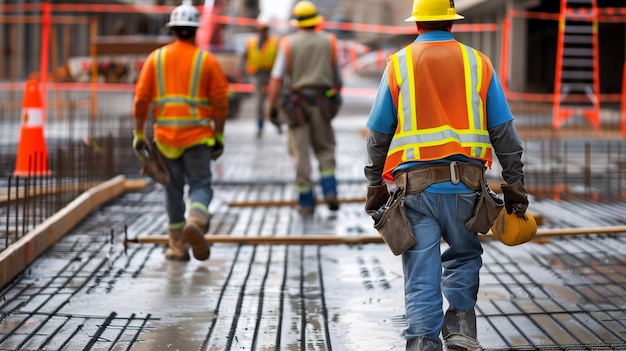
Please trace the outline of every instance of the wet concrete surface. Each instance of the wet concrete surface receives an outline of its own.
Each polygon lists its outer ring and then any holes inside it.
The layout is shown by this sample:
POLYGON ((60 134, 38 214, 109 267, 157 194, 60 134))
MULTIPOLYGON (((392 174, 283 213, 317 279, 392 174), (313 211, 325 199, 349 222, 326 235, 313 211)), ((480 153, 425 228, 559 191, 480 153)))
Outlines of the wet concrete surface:
MULTIPOLYGON (((403 329, 405 325, 401 258, 393 256, 385 244, 315 246, 311 245, 258 245, 215 244, 209 261, 171 262, 164 259, 163 246, 151 244, 123 244, 125 235, 165 234, 162 189, 152 183, 147 189, 125 194, 96 210, 10 284, 2 288, 0 304, 0 350, 404 350, 403 329)), ((485 251, 477 309, 479 339, 485 350, 626 350, 626 235, 565 236, 509 248, 494 240, 484 240, 485 251)), ((286 149, 286 136, 268 127, 261 139, 256 139, 253 120, 241 118, 227 125, 225 154, 214 166, 215 196, 210 209, 213 215, 209 234, 264 235, 334 234, 340 236, 376 235, 361 203, 345 203, 336 214, 320 205, 312 218, 301 218, 292 207, 228 207, 231 201, 295 200, 294 173, 286 149)), ((560 201, 549 199, 531 199, 530 211, 544 217, 544 228, 626 225, 626 202, 560 201)), ((364 111, 337 118, 339 194, 343 198, 363 197, 365 189, 362 168, 366 158, 359 129, 365 123, 364 111)))

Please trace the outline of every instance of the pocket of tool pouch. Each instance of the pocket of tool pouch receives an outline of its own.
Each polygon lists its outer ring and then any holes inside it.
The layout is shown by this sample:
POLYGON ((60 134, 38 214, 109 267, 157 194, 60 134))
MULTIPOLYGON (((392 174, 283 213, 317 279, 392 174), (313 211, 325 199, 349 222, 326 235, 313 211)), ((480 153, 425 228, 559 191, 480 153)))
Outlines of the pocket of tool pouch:
POLYGON ((404 205, 404 188, 397 188, 391 195, 386 209, 379 220, 374 225, 374 226, 394 255, 400 255, 417 243, 413 233, 410 221, 408 219, 404 205))

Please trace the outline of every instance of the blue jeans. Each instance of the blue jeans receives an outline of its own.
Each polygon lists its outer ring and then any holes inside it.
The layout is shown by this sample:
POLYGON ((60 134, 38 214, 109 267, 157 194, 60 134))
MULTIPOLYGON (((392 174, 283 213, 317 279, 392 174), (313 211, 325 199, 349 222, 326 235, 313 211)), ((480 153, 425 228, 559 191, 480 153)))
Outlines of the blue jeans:
POLYGON ((211 165, 211 148, 204 145, 198 145, 185 150, 182 156, 177 159, 170 159, 164 158, 165 163, 171 174, 171 179, 169 185, 165 188, 166 194, 166 198, 165 205, 170 224, 180 223, 186 221, 184 216, 186 209, 184 198, 184 189, 186 182, 189 186, 189 199, 191 204, 200 205, 207 210, 210 202, 213 196, 213 191, 211 185, 212 178, 211 165))
POLYGON ((454 194, 446 194, 423 192, 415 195, 405 195, 405 206, 417 243, 402 255, 405 284, 405 306, 408 325, 405 335, 406 339, 412 339, 419 336, 424 336, 438 341, 444 318, 442 292, 452 309, 474 310, 479 286, 479 271, 482 265, 481 257, 483 250, 477 234, 467 229, 464 224, 472 215, 478 193, 454 194), (440 241, 442 237, 450 247, 441 254, 440 241))

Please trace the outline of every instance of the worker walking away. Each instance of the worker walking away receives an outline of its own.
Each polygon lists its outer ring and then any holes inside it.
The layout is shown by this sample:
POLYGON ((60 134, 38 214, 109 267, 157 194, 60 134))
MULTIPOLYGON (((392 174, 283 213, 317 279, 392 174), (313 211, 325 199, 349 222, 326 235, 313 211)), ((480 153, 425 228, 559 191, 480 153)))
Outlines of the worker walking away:
POLYGON ((310 150, 312 150, 318 162, 324 199, 330 210, 337 210, 339 206, 337 195, 337 183, 335 175, 335 136, 331 122, 337 113, 340 102, 339 94, 342 84, 337 58, 337 48, 335 35, 316 29, 323 21, 323 17, 318 14, 315 5, 309 1, 300 1, 295 5, 290 23, 299 29, 296 32, 282 38, 276 62, 271 74, 270 87, 268 95, 268 117, 273 124, 284 122, 288 127, 288 147, 296 168, 296 183, 298 194, 298 210, 301 215, 312 215, 315 209, 316 199, 311 174, 310 150))
POLYGON ((257 118, 257 138, 262 137, 265 117, 265 104, 270 76, 278 50, 279 38, 277 35, 270 34, 270 28, 269 24, 266 20, 259 18, 257 28, 257 34, 249 38, 247 41, 243 59, 240 61, 245 67, 245 71, 252 79, 254 86, 254 95, 257 118))
POLYGON ((447 350, 481 350, 477 337, 475 308, 479 286, 479 271, 482 265, 482 247, 477 233, 486 233, 503 205, 508 212, 524 218, 528 204, 522 160, 523 147, 500 82, 488 57, 474 48, 456 41, 451 33, 454 21, 465 18, 457 13, 452 0, 413 0, 412 15, 405 21, 416 22, 418 38, 389 57, 367 123, 366 147, 369 161, 363 169, 368 182, 365 210, 374 218, 376 227, 394 254, 402 255, 407 326, 405 333, 407 351, 442 351, 441 334, 447 350), (492 197, 486 185, 485 170, 491 166, 494 151, 502 167, 504 201, 492 197), (441 238, 449 245, 442 254, 440 244, 441 238), (395 186, 389 193, 384 180, 395 186), (450 307, 443 312, 443 296, 450 307))
POLYGON ((228 82, 214 55, 197 47, 195 43, 196 30, 200 27, 199 13, 190 1, 184 0, 182 4, 174 9, 166 26, 171 29, 175 41, 150 53, 141 70, 136 87, 133 110, 134 125, 133 148, 138 158, 142 161, 149 152, 160 152, 171 178, 165 187, 165 205, 169 223, 167 229, 170 244, 165 253, 167 259, 186 261, 190 259, 188 249, 190 245, 195 259, 206 260, 210 255, 210 247, 204 236, 209 228, 210 215, 208 208, 213 196, 211 162, 222 155, 224 147, 223 131, 228 112, 228 82), (153 109, 154 146, 146 139, 145 128, 151 104, 153 109), (184 185, 188 185, 189 207, 184 200, 184 185))

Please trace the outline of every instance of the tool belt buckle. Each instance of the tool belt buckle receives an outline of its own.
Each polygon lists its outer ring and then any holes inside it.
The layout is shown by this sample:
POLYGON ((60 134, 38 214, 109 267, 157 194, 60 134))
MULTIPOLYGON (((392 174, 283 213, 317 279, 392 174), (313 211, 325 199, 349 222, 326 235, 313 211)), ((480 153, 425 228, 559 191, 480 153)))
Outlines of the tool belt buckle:
POLYGON ((460 181, 460 177, 457 163, 456 161, 452 161, 450 164, 450 180, 453 184, 457 185, 460 181))

